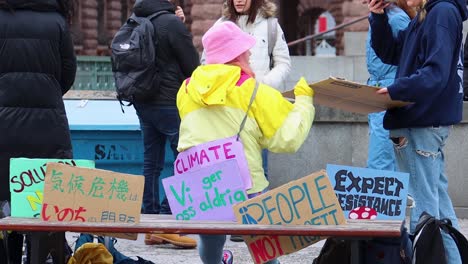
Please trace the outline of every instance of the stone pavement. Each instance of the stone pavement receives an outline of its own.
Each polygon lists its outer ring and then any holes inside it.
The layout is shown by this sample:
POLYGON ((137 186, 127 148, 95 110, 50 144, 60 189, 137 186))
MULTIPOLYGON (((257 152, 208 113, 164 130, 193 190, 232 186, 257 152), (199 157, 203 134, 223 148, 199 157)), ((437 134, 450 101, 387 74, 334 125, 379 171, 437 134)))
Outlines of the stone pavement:
MULTIPOLYGON (((144 244, 144 234, 140 234, 138 240, 134 241, 122 239, 119 238, 115 246, 118 250, 125 255, 131 257, 139 256, 145 259, 150 260, 156 264, 164 263, 165 264, 203 264, 200 260, 196 249, 178 249, 169 244, 165 245, 156 245, 148 246, 144 244)), ((319 254, 320 250, 323 245, 323 241, 322 241, 300 251, 289 255, 280 257, 279 259, 282 264, 311 263, 315 257, 319 254)), ((253 263, 245 243, 231 242, 228 238, 225 248, 231 250, 234 255, 234 264, 248 264, 253 263)), ((462 232, 468 238, 468 219, 459 220, 462 232)), ((77 233, 67 233, 67 239, 73 248, 73 244, 76 239, 77 233)), ((189 235, 197 240, 198 236, 195 235, 189 235)))

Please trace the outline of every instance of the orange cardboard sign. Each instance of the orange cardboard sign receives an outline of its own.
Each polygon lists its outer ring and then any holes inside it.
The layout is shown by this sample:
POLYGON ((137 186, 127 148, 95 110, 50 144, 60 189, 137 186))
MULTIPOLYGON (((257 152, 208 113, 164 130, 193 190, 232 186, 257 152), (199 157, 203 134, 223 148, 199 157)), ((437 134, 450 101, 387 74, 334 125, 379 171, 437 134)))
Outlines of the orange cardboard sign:
MULTIPOLYGON (((377 94, 378 87, 370 86, 334 77, 328 77, 330 78, 308 85, 315 90, 314 102, 316 104, 351 112, 365 114, 384 111, 388 109, 405 106, 412 103, 392 100, 387 97, 377 94)), ((283 93, 284 97, 293 99, 294 95, 293 91, 288 91, 283 93)))
MULTIPOLYGON (((346 223, 344 215, 325 170, 322 170, 269 191, 266 193, 233 206, 238 223, 247 224, 295 225, 337 225, 346 223)), ((247 245, 250 252, 255 263, 264 263, 277 257, 295 252, 321 240, 323 237, 289 236, 244 236, 244 240, 247 245)))
MULTIPOLYGON (((56 163, 48 163, 47 168, 44 189, 43 205, 41 213, 41 219, 45 221, 54 221, 65 222, 69 221, 84 222, 109 222, 126 224, 139 223, 141 210, 144 181, 144 177, 134 175, 118 173, 104 170, 83 168, 56 163)), ((136 234, 122 234, 117 236, 132 239, 136 238, 136 234)))

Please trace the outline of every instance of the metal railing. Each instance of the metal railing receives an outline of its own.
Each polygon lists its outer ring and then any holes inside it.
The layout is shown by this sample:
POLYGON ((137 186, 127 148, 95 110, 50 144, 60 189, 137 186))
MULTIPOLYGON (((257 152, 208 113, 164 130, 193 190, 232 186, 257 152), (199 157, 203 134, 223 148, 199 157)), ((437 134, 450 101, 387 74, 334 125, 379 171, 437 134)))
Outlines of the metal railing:
POLYGON ((286 44, 290 47, 306 41, 314 39, 331 32, 344 28, 351 25, 359 22, 368 18, 368 15, 364 15, 366 16, 359 17, 350 21, 343 23, 332 28, 328 30, 315 34, 304 37, 288 43, 286 44))

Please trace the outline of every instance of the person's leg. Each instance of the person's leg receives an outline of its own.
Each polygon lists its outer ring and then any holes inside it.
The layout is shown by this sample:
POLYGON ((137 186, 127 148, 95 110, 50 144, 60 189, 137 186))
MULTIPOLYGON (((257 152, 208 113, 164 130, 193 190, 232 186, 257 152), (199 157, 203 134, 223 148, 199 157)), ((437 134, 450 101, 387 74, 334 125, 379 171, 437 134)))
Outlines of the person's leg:
MULTIPOLYGON (((409 194, 415 199, 416 207, 411 210, 410 225, 410 232, 414 233, 415 228, 420 216, 424 211, 432 215, 438 219, 446 217, 457 223, 457 221, 450 198, 448 195, 448 186, 444 168, 444 159, 442 150, 448 135, 448 127, 441 127, 439 128, 422 128, 402 129, 391 132, 391 136, 396 144, 395 148, 398 166, 401 171, 410 173, 409 190, 409 194), (399 141, 394 140, 398 137, 399 141)), ((443 234, 447 257, 450 264, 457 264, 461 263, 456 246, 453 241, 445 234, 443 234)))
MULTIPOLYGON (((151 105, 151 111, 146 112, 150 115, 146 121, 150 123, 152 130, 153 137, 151 142, 145 142, 145 144, 153 144, 149 146, 144 146, 154 148, 152 156, 154 172, 152 179, 153 181, 152 186, 154 199, 156 208, 155 213, 160 214, 172 214, 166 196, 162 198, 163 203, 159 205, 160 189, 160 176, 161 172, 164 167, 165 157, 165 149, 166 139, 170 140, 171 145, 176 146, 178 141, 178 134, 180 121, 177 109, 175 106, 167 106, 151 105)), ((178 234, 148 234, 145 238, 145 244, 153 244, 170 243, 178 247, 185 248, 195 248, 197 245, 197 241, 187 236, 181 236, 178 234)))
POLYGON ((395 165, 395 156, 393 148, 392 142, 389 138, 389 131, 383 128, 383 118, 385 114, 385 111, 383 112, 368 114, 369 134, 367 168, 382 170, 388 170, 392 171, 396 170, 395 165))
MULTIPOLYGON (((439 206, 439 218, 444 219, 446 218, 451 220, 453 227, 459 230, 458 220, 455 213, 451 199, 448 192, 448 179, 445 173, 445 157, 443 149, 445 145, 445 139, 447 139, 450 131, 450 127, 441 127, 435 131, 440 138, 443 138, 440 148, 440 155, 438 159, 440 169, 439 170, 440 172, 438 184, 439 206)), ((452 237, 444 232, 442 232, 442 235, 447 258, 447 263, 451 264, 454 263, 462 263, 457 246, 452 237)))
POLYGON ((199 235, 200 241, 198 249, 200 258, 204 264, 222 264, 223 256, 223 248, 225 244, 226 240, 226 235, 199 235))
POLYGON ((10 263, 13 264, 21 264, 22 262, 23 248, 23 241, 24 235, 16 232, 11 232, 8 236, 8 254, 10 259, 10 263))
MULTIPOLYGON (((174 162, 178 154, 177 147, 178 145, 179 135, 180 119, 177 108, 174 106, 165 106, 160 108, 160 121, 158 125, 158 130, 166 137, 169 142, 172 153, 171 161, 174 162)), ((160 214, 171 214, 171 210, 165 193, 164 192, 162 196, 161 209, 160 214)), ((163 158, 160 162, 161 167, 165 167, 164 166, 165 159, 163 158)), ((165 151, 165 144, 164 146, 163 146, 165 151)), ((165 155, 162 156, 165 157, 165 155)))
POLYGON ((143 199, 143 206, 142 213, 147 214, 158 214, 160 209, 158 191, 157 189, 159 186, 158 180, 160 172, 162 168, 158 166, 158 160, 160 160, 161 148, 160 146, 163 139, 163 135, 157 131, 157 129, 153 126, 154 110, 154 106, 145 104, 134 104, 139 120, 142 134, 144 149, 143 176, 144 174, 145 180, 143 199))

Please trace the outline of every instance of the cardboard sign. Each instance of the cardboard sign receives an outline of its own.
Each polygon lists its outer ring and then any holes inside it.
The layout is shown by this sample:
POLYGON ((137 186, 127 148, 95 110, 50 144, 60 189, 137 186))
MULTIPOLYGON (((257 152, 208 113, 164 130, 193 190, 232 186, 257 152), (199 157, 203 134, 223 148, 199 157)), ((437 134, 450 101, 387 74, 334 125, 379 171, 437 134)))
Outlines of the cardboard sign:
MULTIPOLYGON (((370 86, 334 77, 329 77, 329 78, 309 85, 315 90, 314 103, 351 112, 365 114, 384 111, 388 109, 405 106, 411 104, 410 102, 395 101, 391 100, 387 97, 377 94, 378 87, 370 86)), ((288 98, 294 98, 294 94, 293 91, 288 91, 282 94, 288 98)))
MULTIPOLYGON (((274 189, 266 193, 233 206, 238 222, 244 224, 301 225, 337 225, 345 223, 345 219, 326 172, 322 170, 274 189)), ((295 252, 321 240, 323 237, 293 236, 244 236, 244 239, 255 263, 264 263, 277 257, 295 252)))
POLYGON ((216 220, 235 221, 236 219, 231 205, 247 200, 247 197, 236 160, 226 160, 198 170, 192 170, 181 175, 169 177, 162 180, 165 191, 167 197, 173 214, 177 220, 216 220))
MULTIPOLYGON (((47 221, 52 221, 67 222, 71 221, 84 222, 92 222, 133 223, 139 223, 144 183, 144 177, 142 176, 118 173, 104 170, 82 168, 56 163, 48 163, 44 188, 44 200, 41 215, 42 220, 47 221)), ((122 234, 122 238, 136 239, 136 234, 122 234)))
POLYGON ((327 167, 327 172, 329 176, 340 205, 348 219, 367 219, 390 220, 404 220, 406 208, 409 182, 409 174, 400 172, 379 170, 329 164, 327 167))
POLYGON ((41 212, 44 188, 44 182, 46 174, 46 166, 47 162, 56 162, 75 166, 92 168, 96 167, 94 161, 86 160, 60 159, 39 159, 17 158, 12 158, 10 161, 10 181, 11 205, 11 215, 15 217, 39 217, 41 212))
POLYGON ((237 140, 237 136, 232 136, 234 137, 225 138, 213 141, 198 145, 180 153, 174 163, 174 174, 178 175, 186 173, 190 171, 202 168, 231 159, 236 160, 245 189, 247 190, 252 187, 252 183, 249 170, 242 143, 240 140, 237 140))

